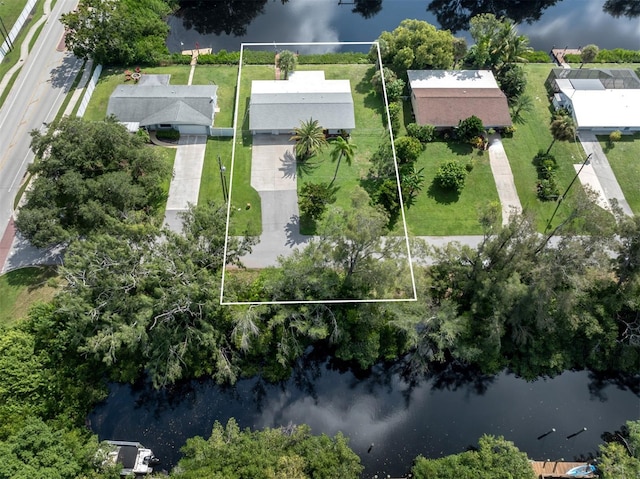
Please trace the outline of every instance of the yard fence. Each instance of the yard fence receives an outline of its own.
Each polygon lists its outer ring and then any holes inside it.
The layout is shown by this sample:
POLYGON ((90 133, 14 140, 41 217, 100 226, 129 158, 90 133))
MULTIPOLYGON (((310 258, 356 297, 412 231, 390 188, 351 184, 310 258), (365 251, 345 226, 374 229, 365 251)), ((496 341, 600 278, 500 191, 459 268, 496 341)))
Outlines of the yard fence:
POLYGON ((38 0, 28 0, 28 1, 12 28, 4 42, 0 46, 0 61, 1 63, 5 56, 9 51, 9 48, 17 37, 19 33, 24 25, 34 7, 38 0))
POLYGON ((216 137, 233 137, 234 133, 234 128, 218 128, 214 127, 212 128, 211 129, 211 135, 209 136, 216 137))
POLYGON ((102 65, 97 65, 89 82, 88 83, 80 105, 75 116, 82 117, 85 112, 98 81, 102 71, 102 65))

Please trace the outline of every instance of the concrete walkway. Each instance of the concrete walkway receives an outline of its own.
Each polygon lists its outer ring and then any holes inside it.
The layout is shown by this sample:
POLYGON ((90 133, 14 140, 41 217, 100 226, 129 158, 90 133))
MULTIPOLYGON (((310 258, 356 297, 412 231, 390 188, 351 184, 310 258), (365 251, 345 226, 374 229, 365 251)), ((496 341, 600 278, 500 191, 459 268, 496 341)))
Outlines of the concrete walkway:
POLYGON ((607 202, 611 202, 614 198, 625 215, 632 216, 634 215, 622 191, 606 156, 599 142, 594 134, 590 132, 579 132, 578 136, 586 155, 591 154, 590 164, 599 182, 607 202))
POLYGON ((173 175, 169 191, 165 214, 164 225, 176 233, 182 233, 182 221, 179 215, 188 209, 190 204, 197 204, 206 148, 206 135, 181 135, 178 145, 173 170, 173 175))
POLYGON ((296 160, 293 150, 294 143, 288 140, 288 137, 281 135, 255 135, 253 139, 252 154, 251 185, 260 194, 262 215, 262 232, 258 244, 254 246, 252 252, 242 258, 243 265, 252 268, 262 268, 276 265, 278 256, 288 256, 295 248, 303 246, 310 240, 311 236, 304 236, 299 233, 299 214, 297 192, 296 160))
POLYGON ((93 59, 89 59, 85 62, 84 67, 83 74, 73 94, 71 99, 66 108, 63 114, 65 116, 70 116, 72 112, 84 91, 88 83, 91 78, 93 71, 93 59))
POLYGON ((489 136, 489 149, 488 147, 491 168, 502 208, 502 224, 505 225, 509 222, 511 215, 522 213, 522 208, 516 188, 512 171, 499 134, 493 134, 489 136))

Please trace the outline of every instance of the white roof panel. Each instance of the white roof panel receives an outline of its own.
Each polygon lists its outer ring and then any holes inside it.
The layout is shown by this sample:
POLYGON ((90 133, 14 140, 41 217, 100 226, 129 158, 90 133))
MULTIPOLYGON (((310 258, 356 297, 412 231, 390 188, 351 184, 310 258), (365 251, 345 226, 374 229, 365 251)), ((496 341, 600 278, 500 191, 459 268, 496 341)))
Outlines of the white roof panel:
POLYGON ((611 128, 640 127, 640 93, 640 89, 610 89, 606 90, 575 90, 570 98, 572 102, 574 114, 579 128, 611 128))
POLYGON ((408 70, 407 72, 411 88, 413 89, 428 88, 463 88, 467 89, 476 88, 481 88, 486 89, 499 87, 491 71, 487 70, 408 70))

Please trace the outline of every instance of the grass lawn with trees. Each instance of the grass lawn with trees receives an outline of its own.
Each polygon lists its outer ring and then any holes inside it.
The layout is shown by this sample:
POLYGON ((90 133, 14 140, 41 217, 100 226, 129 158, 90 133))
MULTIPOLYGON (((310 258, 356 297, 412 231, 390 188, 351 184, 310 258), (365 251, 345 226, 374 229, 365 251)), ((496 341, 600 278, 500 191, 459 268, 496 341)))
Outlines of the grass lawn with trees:
POLYGON ((416 170, 424 168, 425 183, 414 204, 405 210, 409 234, 413 236, 432 235, 470 235, 483 233, 478 220, 481 209, 492 204, 499 205, 499 199, 490 166, 488 152, 481 152, 466 144, 443 141, 436 141, 428 144, 416 163, 416 170), (467 175, 464 188, 459 195, 452 191, 444 191, 432 182, 441 164, 450 159, 458 161, 463 165, 472 164, 474 168, 467 175))
POLYGON ((621 140, 615 142, 610 146, 608 142, 608 136, 599 136, 598 138, 611 166, 628 203, 635 214, 640 214, 640 191, 638 188, 638 182, 640 179, 640 133, 632 135, 623 135, 621 140))
MULTIPOLYGON (((544 83, 554 64, 527 64, 523 65, 527 75, 527 85, 525 93, 533 99, 533 110, 523 114, 524 124, 515 124, 516 130, 512 138, 503 138, 503 143, 514 177, 516 187, 523 209, 535 213, 537 228, 543 231, 556 206, 556 201, 540 201, 537 196, 536 184, 538 175, 533 159, 539 150, 546 151, 553 139, 549 127, 551 121, 552 111, 544 83)), ((584 151, 578 141, 556 141, 550 152, 557 160, 556 180, 561 195, 575 176, 574 164, 581 164, 585 157, 584 151)), ((560 207, 554 220, 554 226, 565 218, 573 200, 573 192, 581 185, 577 182, 567 196, 567 201, 564 207, 560 207)))
POLYGON ((57 273, 55 268, 49 267, 29 267, 12 271, 0 276, 0 329, 13 325, 19 320, 26 317, 30 306, 37 301, 50 301, 59 289, 59 284, 56 284, 57 273))

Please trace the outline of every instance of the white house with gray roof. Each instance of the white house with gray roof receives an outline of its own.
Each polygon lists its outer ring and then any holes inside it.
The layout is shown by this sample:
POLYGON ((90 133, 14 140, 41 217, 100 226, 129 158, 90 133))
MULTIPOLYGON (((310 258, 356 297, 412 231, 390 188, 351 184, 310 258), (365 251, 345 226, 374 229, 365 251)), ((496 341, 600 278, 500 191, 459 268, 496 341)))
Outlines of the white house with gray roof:
POLYGON ((174 129, 183 134, 191 134, 210 135, 214 120, 215 111, 217 103, 217 85, 169 85, 169 75, 143 75, 140 82, 134 85, 119 85, 112 94, 109 100, 107 111, 107 115, 113 115, 128 127, 130 131, 135 131, 139 128, 143 127, 149 130, 166 129, 174 129))
POLYGON ((315 120, 330 134, 338 134, 344 131, 349 132, 355 128, 354 104, 349 80, 326 80, 323 71, 296 71, 290 75, 288 80, 252 80, 249 116, 249 128, 253 134, 265 133, 276 134, 292 134, 295 127, 299 127, 302 121, 315 120))

